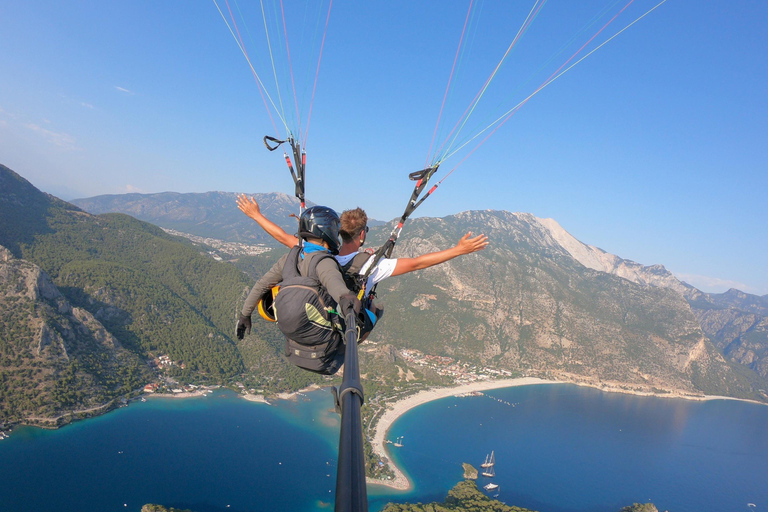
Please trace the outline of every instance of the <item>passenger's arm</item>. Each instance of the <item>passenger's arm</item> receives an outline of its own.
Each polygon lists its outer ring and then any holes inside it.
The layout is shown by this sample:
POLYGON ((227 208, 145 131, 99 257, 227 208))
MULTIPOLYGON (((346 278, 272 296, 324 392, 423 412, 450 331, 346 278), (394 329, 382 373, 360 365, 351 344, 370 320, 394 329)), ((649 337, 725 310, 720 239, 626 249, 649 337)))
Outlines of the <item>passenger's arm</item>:
POLYGON ((290 248, 298 244, 298 237, 289 234, 279 226, 264 216, 261 212, 258 204, 253 197, 248 197, 244 194, 240 194, 237 199, 238 208, 249 217, 258 223, 261 228, 280 243, 290 248))
POLYGON ((487 236, 481 234, 478 237, 470 238, 473 233, 469 232, 460 239, 456 246, 446 250, 430 253, 414 258, 397 258, 395 268, 392 273, 392 277, 410 272, 427 268, 439 264, 443 263, 458 256, 472 253, 478 251, 482 250, 489 244, 487 236))
POLYGON ((265 275, 260 278, 252 288, 248 296, 245 301, 241 311, 241 316, 250 316, 256 308, 259 301, 266 292, 281 281, 282 277, 282 270, 286 262, 288 255, 286 254, 281 257, 265 275))

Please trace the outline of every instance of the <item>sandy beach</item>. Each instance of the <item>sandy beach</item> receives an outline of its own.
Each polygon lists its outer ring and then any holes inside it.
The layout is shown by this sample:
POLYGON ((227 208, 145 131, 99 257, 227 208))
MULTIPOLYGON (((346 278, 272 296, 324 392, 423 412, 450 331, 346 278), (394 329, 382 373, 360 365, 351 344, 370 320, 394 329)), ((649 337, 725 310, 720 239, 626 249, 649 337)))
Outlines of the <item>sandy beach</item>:
POLYGON ((177 393, 146 393, 141 396, 148 397, 175 398, 191 398, 204 396, 208 393, 208 389, 199 389, 194 391, 185 391, 177 393))
POLYGON ((482 381, 446 388, 434 388, 422 391, 390 405, 387 410, 377 423, 375 433, 371 442, 374 452, 380 456, 388 459, 395 474, 394 480, 381 480, 367 479, 370 484, 387 486, 399 490, 409 490, 412 484, 405 475, 392 461, 391 455, 387 450, 386 436, 392 424, 406 412, 418 406, 438 399, 486 390, 536 384, 556 384, 561 382, 550 381, 531 377, 495 380, 489 381, 482 381))

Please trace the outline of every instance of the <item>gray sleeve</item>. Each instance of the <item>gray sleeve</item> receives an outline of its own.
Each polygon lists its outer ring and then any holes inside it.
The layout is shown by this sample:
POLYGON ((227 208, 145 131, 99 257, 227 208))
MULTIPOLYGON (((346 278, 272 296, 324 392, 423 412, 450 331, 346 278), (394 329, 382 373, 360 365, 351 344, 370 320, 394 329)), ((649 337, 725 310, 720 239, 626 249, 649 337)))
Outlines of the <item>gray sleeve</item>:
POLYGON ((274 286, 282 281, 282 270, 285 264, 288 254, 282 256, 264 276, 258 280, 251 290, 244 304, 241 312, 243 316, 250 316, 256 307, 260 298, 269 290, 274 286))
POLYGON ((345 283, 338 265, 332 258, 328 258, 318 263, 316 268, 318 278, 322 284, 337 303, 339 302, 341 296, 345 294, 352 293, 347 287, 345 283))

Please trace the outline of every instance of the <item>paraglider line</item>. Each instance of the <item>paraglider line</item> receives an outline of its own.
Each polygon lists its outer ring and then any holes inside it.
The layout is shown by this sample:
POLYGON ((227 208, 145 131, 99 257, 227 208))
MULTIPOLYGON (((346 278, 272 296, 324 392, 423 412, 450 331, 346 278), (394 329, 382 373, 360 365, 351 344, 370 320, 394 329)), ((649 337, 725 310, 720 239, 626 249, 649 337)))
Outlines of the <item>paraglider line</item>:
POLYGON ((461 35, 452 66, 449 78, 441 105, 438 117, 432 137, 429 148, 427 159, 425 163, 425 168, 428 164, 432 149, 443 112, 445 104, 451 85, 458 58, 459 57, 471 12, 473 3, 471 0, 470 2, 461 35))
POLYGON ((449 134, 437 152, 434 163, 443 161, 446 158, 438 158, 437 156, 441 151, 453 134, 453 138, 448 146, 447 152, 452 147, 487 89, 500 68, 520 39, 530 26, 547 0, 536 0, 531 10, 518 31, 515 37, 494 70, 485 82, 449 134))
POLYGON ((306 151, 306 149, 308 132, 311 118, 316 88, 319 75, 320 65, 323 53, 324 45, 328 27, 333 0, 331 0, 329 5, 328 12, 326 19, 325 26, 321 43, 317 66, 313 86, 308 114, 307 122, 304 134, 304 139, 302 144, 306 151))
POLYGON ((293 68, 287 30, 283 1, 281 0, 280 5, 283 27, 283 32, 285 40, 288 62, 289 71, 291 80, 291 84, 293 92, 294 105, 296 110, 297 126, 300 132, 301 122, 300 115, 293 71, 293 68))
MULTIPOLYGON (((536 90, 523 100, 498 118, 476 135, 468 140, 449 154, 444 157, 441 162, 453 155, 492 127, 494 128, 487 136, 448 173, 448 176, 475 151, 494 133, 534 96, 546 87, 611 41, 619 35, 631 27, 666 2, 668 0, 663 0, 657 4, 602 43, 583 56, 565 69, 562 68, 575 57, 589 43, 587 42, 552 75, 539 86, 536 90)), ((591 41, 611 23, 616 19, 617 14, 589 40, 591 41)), ((624 10, 635 0, 631 0, 622 10, 624 10)))
MULTIPOLYGON (((274 129, 277 134, 278 131, 275 122, 267 102, 267 98, 277 112, 274 102, 268 93, 261 79, 255 69, 242 43, 242 39, 239 39, 239 30, 236 36, 237 27, 227 0, 225 2, 232 18, 232 22, 235 27, 234 31, 231 26, 216 0, 212 0, 238 46, 245 58, 253 75, 274 129)), ((278 115, 285 126, 285 120, 280 116, 278 111, 278 115)))
POLYGON ((263 0, 260 3, 267 42, 269 53, 278 99, 280 106, 280 116, 286 129, 287 134, 290 138, 291 133, 285 118, 285 111, 283 106, 282 97, 279 84, 271 42, 269 35, 269 30, 266 18, 266 14, 264 8, 263 0))

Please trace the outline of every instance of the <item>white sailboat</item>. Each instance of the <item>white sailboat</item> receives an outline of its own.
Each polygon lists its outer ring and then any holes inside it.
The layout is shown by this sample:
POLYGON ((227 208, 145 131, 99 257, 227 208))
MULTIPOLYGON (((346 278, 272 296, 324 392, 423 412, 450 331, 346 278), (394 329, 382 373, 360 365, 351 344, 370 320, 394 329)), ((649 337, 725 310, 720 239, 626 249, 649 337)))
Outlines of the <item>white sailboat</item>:
POLYGON ((494 477, 495 475, 494 464, 495 466, 495 454, 493 450, 490 455, 486 457, 486 461, 480 465, 483 469, 482 476, 489 477, 494 477))

